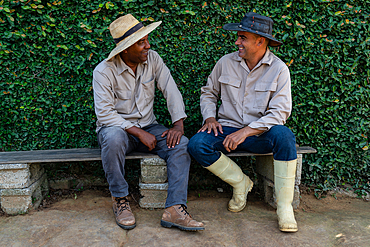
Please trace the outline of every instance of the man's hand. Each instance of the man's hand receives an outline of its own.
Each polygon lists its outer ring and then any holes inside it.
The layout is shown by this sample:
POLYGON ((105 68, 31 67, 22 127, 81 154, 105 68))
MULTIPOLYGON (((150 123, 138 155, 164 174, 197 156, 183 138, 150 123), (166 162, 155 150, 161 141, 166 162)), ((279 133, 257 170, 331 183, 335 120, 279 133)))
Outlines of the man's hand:
POLYGON ((243 143, 247 137, 259 134, 265 131, 263 130, 253 129, 247 126, 229 135, 227 135, 223 142, 223 144, 226 150, 229 152, 236 149, 237 148, 239 144, 243 143))
POLYGON ((214 117, 210 117, 205 120, 205 123, 201 129, 199 129, 197 133, 207 131, 208 135, 213 130, 215 134, 215 136, 218 136, 218 129, 223 135, 223 132, 221 124, 217 122, 215 118, 214 117))
POLYGON ((149 151, 153 150, 155 148, 157 141, 155 136, 137 127, 134 126, 125 130, 132 135, 138 137, 141 142, 146 146, 148 147, 149 151))
POLYGON ((139 136, 140 141, 146 146, 148 147, 149 151, 153 150, 155 148, 157 141, 154 135, 149 133, 145 131, 139 136))
POLYGON ((181 138, 184 133, 183 120, 182 118, 174 123, 174 126, 170 129, 169 129, 162 133, 161 137, 163 137, 167 135, 166 143, 167 143, 168 148, 173 148, 180 143, 181 138))

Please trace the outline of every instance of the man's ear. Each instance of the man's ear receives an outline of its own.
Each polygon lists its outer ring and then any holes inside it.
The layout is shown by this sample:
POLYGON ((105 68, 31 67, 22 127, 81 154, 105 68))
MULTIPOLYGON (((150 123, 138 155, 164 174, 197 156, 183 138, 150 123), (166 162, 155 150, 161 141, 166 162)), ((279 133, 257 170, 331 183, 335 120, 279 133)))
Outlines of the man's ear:
POLYGON ((258 40, 257 46, 261 46, 262 45, 265 43, 266 39, 265 37, 260 36, 258 40))

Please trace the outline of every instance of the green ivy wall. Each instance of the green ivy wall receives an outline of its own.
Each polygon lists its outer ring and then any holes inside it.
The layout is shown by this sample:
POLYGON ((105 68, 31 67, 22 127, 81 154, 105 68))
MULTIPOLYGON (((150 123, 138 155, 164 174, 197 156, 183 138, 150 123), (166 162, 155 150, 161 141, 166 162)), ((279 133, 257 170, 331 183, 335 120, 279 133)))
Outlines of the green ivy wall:
MULTIPOLYGON (((1 107, 0 130, 0 151, 96 147, 94 106, 93 108, 92 73, 95 66, 108 55, 114 44, 107 28, 115 18, 130 12, 146 25, 151 22, 162 20, 163 24, 150 35, 151 47, 160 54, 170 69, 183 95, 189 117, 186 121, 186 136, 191 137, 202 124, 199 106, 200 87, 206 83, 206 79, 218 59, 225 54, 236 50, 234 43, 235 33, 224 31, 222 27, 224 23, 239 22, 245 12, 252 11, 269 16, 275 21, 274 32, 277 39, 284 42, 284 46, 273 50, 291 69, 293 100, 293 112, 287 124, 296 135, 300 145, 308 145, 317 149, 319 153, 305 157, 304 182, 308 185, 315 185, 318 190, 324 191, 334 186, 351 184, 359 194, 369 190, 370 158, 369 148, 370 110, 370 51, 369 0, 344 1, 324 0, 230 1, 226 0, 214 1, 138 1, 134 0, 112 1, 85 0, 75 1, 63 1, 27 0, 11 1, 1 0, 0 5, 0 103, 1 107)), ((157 93, 155 109, 159 121, 169 126, 170 120, 163 97, 157 93)))

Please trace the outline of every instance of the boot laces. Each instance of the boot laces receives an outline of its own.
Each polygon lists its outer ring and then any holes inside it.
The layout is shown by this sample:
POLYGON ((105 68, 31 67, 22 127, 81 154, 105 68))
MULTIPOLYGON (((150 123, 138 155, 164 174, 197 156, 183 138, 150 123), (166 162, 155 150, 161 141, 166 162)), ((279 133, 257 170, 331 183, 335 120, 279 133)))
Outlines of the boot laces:
POLYGON ((183 210, 180 211, 184 213, 184 216, 188 216, 187 215, 191 217, 191 216, 187 211, 185 206, 183 205, 182 205, 178 208, 183 210))
POLYGON ((120 198, 116 198, 118 213, 120 213, 125 210, 130 210, 129 203, 129 202, 126 197, 122 197, 120 198))

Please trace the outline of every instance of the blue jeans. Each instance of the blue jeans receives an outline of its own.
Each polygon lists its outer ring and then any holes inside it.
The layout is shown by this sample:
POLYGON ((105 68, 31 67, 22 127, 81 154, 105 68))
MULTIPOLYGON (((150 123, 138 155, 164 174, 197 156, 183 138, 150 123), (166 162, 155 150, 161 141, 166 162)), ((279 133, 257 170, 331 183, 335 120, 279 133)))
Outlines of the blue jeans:
POLYGON ((156 154, 167 162, 168 187, 167 198, 165 207, 169 207, 174 205, 181 204, 186 206, 188 181, 189 171, 191 159, 187 149, 188 139, 184 136, 181 137, 180 143, 173 148, 168 148, 166 144, 166 137, 161 137, 162 133, 168 129, 162 125, 156 124, 152 124, 142 129, 152 134, 156 137, 157 141, 156 147, 151 151, 136 137, 129 134, 120 127, 116 126, 108 127, 103 127, 98 134, 98 140, 101 150, 102 163, 112 196, 117 197, 123 197, 128 195, 128 185, 124 177, 125 173, 125 158, 127 154, 133 151, 153 153, 156 154))
MULTIPOLYGON (((258 136, 250 136, 242 143, 238 145, 237 149, 233 151, 244 151, 261 154, 266 153, 273 153, 274 160, 285 161, 289 161, 297 158, 297 153, 295 143, 295 137, 289 128, 281 125, 278 125, 273 127, 268 131, 258 136)), ((209 133, 205 132, 199 132, 190 139, 188 146, 188 152, 204 167, 210 166, 220 158, 220 151, 224 153, 228 153, 223 145, 223 142, 227 135, 240 130, 237 128, 222 126, 223 134, 219 132, 217 137, 213 132, 209 133)))

